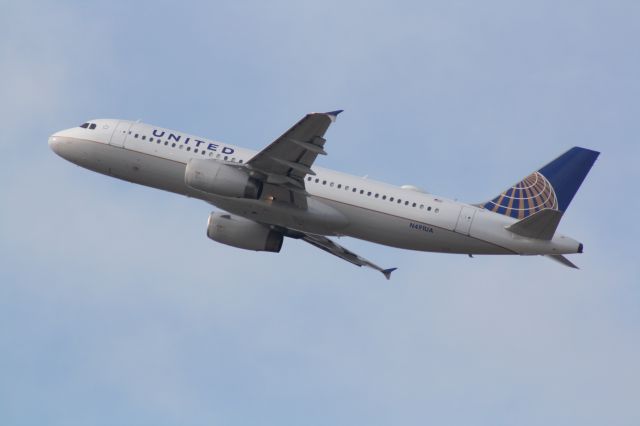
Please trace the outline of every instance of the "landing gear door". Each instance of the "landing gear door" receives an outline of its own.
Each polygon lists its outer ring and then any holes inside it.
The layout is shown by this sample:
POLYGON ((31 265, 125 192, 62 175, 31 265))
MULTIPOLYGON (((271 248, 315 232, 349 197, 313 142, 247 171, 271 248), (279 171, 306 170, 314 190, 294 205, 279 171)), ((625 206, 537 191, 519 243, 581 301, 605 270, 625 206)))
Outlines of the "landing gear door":
POLYGON ((460 233, 466 235, 470 235, 470 229, 476 210, 475 208, 466 206, 462 208, 455 228, 455 232, 460 233))
POLYGON ((126 121, 119 121, 113 133, 109 143, 111 145, 119 147, 123 147, 126 138, 128 134, 129 128, 131 127, 131 123, 126 121))

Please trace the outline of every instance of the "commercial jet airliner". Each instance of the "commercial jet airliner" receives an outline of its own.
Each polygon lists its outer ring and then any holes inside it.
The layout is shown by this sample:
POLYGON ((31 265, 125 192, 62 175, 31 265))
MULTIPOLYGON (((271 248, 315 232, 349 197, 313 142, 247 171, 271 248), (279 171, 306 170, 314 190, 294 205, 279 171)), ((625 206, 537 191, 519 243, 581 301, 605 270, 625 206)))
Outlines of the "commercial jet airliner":
POLYGON ((131 182, 200 199, 220 209, 209 215, 206 234, 214 241, 247 250, 280 252, 285 237, 299 239, 358 266, 366 266, 379 271, 388 279, 395 268, 382 268, 338 244, 329 237, 349 236, 389 246, 420 251, 454 253, 472 255, 493 254, 543 255, 570 267, 577 267, 563 254, 582 253, 583 244, 556 231, 565 211, 599 154, 589 149, 574 147, 487 202, 476 204, 464 203, 429 194, 412 185, 397 186, 314 166, 317 155, 326 155, 324 134, 341 111, 308 114, 263 150, 257 152, 216 141, 135 121, 111 119, 97 119, 51 135, 48 144, 54 152, 69 161, 90 170, 131 182))

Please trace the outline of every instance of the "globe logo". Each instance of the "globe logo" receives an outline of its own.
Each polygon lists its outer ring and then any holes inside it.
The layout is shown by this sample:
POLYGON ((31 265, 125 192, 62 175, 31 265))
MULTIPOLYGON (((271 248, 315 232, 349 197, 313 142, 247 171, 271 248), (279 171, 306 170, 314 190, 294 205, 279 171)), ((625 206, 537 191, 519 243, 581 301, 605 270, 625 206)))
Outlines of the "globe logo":
POLYGON ((535 172, 527 177, 484 205, 486 209, 509 216, 514 218, 521 219, 543 209, 557 209, 558 205, 557 198, 554 190, 549 181, 540 172, 535 172))

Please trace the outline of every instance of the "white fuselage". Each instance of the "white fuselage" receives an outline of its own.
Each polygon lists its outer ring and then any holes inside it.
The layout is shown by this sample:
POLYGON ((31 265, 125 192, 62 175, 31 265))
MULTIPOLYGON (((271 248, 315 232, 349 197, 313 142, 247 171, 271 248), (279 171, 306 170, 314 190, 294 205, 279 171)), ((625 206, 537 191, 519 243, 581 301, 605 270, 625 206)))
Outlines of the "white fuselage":
POLYGON ((324 235, 349 236, 386 245, 413 250, 470 254, 565 254, 579 252, 579 242, 558 233, 549 241, 521 237, 505 229, 517 220, 489 211, 481 207, 458 202, 418 191, 313 166, 316 175, 304 177, 308 197, 307 209, 296 208, 292 204, 266 194, 259 200, 223 197, 193 189, 186 185, 184 177, 186 164, 191 158, 210 159, 235 164, 245 163, 255 155, 254 151, 138 122, 108 119, 91 121, 97 124, 96 129, 74 128, 56 133, 50 137, 49 144, 56 153, 73 163, 94 171, 128 181, 204 200, 226 211, 258 222, 304 232, 324 235))

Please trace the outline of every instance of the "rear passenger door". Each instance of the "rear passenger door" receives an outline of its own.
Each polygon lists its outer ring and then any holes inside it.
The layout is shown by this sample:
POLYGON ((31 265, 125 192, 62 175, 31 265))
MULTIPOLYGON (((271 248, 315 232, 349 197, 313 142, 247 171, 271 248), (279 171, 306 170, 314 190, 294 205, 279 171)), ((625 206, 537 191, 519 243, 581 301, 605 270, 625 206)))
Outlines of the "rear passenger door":
POLYGON ((467 206, 463 206, 460 212, 459 216, 458 221, 455 228, 455 232, 460 233, 465 235, 469 235, 470 228, 476 211, 475 207, 467 206))

